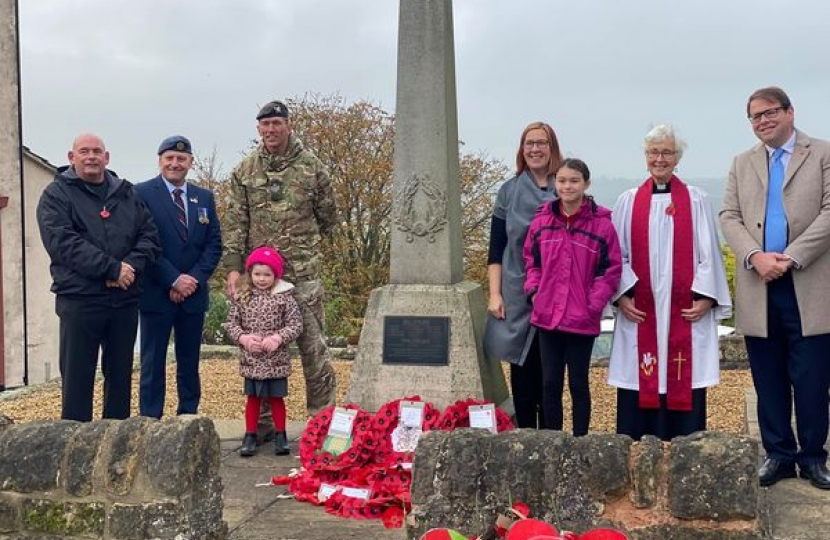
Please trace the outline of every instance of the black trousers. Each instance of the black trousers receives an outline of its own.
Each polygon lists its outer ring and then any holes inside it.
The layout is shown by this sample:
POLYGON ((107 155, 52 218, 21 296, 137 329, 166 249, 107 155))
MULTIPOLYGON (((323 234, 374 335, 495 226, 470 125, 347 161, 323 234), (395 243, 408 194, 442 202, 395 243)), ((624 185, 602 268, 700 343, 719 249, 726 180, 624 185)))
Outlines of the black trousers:
POLYGON ((574 437, 587 434, 590 423, 591 400, 589 382, 590 358, 595 336, 591 336, 557 331, 550 331, 539 329, 538 333, 542 363, 544 424, 545 429, 563 430, 563 409, 562 400, 566 366, 568 377, 568 382, 572 403, 572 421, 574 437))
POLYGON ((543 387, 542 370, 539 346, 539 334, 537 330, 526 357, 524 364, 520 366, 515 364, 510 364, 510 382, 517 427, 539 429, 544 427, 543 412, 543 387))
POLYGON ((179 307, 171 312, 140 312, 141 338, 141 363, 139 401, 139 409, 142 416, 161 418, 164 408, 166 389, 166 360, 171 331, 174 331, 174 346, 176 362, 176 381, 178 401, 177 414, 197 414, 201 396, 201 389, 199 371, 200 348, 205 316, 204 312, 188 313, 179 307))
POLYGON ((130 416, 131 383, 134 348, 138 318, 137 304, 114 308, 89 302, 85 300, 57 298, 56 311, 60 321, 59 329, 60 335, 59 362, 62 379, 62 420, 92 421, 94 385, 100 350, 103 378, 103 418, 124 419, 130 416))
POLYGON ((828 388, 830 384, 830 363, 827 357, 830 346, 830 333, 806 337, 802 333, 801 322, 791 272, 767 285, 768 309, 768 338, 750 337, 745 338, 757 399, 758 419, 762 442, 767 456, 788 463, 796 462, 800 464, 825 463, 828 454, 824 448, 828 435, 828 388), (797 442, 791 423, 793 401, 795 407, 797 442))

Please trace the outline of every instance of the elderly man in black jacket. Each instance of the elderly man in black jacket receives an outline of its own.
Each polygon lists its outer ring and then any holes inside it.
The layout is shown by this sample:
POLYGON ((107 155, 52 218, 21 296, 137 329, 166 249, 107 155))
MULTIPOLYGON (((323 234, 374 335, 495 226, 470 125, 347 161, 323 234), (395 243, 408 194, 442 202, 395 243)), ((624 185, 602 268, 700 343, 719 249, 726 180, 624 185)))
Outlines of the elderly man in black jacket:
POLYGON ((52 290, 56 295, 56 311, 60 320, 60 344, 59 361, 62 380, 62 419, 91 421, 94 383, 100 349, 103 376, 103 417, 121 419, 129 417, 134 344, 138 318, 138 305, 142 272, 151 265, 161 252, 157 231, 150 214, 133 191, 133 185, 106 169, 110 157, 101 138, 91 134, 82 134, 76 138, 68 155, 71 166, 59 168, 55 178, 44 190, 37 207, 37 217, 42 240, 51 260, 52 290))

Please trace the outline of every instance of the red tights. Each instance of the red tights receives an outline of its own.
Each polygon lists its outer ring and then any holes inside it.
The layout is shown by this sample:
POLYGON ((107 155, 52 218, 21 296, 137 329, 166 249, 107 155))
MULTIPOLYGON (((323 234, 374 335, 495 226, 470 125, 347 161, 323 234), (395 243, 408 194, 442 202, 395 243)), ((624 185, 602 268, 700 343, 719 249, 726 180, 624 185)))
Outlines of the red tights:
MULTIPOLYGON (((245 419, 246 433, 256 433, 260 414, 261 402, 261 397, 248 395, 245 408, 245 419)), ((286 411, 284 399, 280 397, 268 397, 271 406, 271 410, 274 426, 276 431, 285 431, 286 421, 286 411)))

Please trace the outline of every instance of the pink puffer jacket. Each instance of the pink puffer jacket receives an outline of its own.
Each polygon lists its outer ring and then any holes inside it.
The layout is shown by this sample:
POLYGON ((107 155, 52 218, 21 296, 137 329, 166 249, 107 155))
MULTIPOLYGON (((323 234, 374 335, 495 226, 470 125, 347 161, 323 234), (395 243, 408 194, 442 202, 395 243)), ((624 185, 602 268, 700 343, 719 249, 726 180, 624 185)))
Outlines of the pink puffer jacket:
POLYGON ((611 220, 611 210, 596 204, 591 198, 585 200, 577 212, 568 220, 561 212, 558 200, 542 204, 530 225, 523 250, 527 271, 524 292, 534 304, 530 323, 539 328, 588 335, 599 335, 602 311, 618 287, 622 272, 621 253, 618 238, 611 220))

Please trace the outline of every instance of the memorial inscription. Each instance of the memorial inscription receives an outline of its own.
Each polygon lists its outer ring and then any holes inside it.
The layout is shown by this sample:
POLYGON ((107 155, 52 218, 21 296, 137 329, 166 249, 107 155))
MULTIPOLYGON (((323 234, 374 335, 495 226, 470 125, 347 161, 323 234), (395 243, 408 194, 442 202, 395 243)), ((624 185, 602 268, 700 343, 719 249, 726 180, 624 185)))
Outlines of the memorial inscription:
POLYGON ((382 364, 393 364, 445 366, 449 364, 449 340, 450 318, 442 316, 384 316, 382 364))

